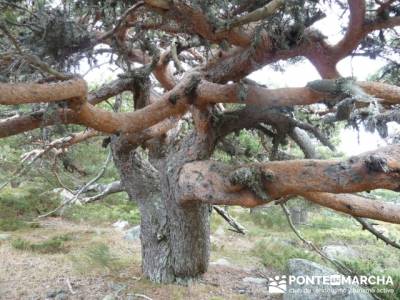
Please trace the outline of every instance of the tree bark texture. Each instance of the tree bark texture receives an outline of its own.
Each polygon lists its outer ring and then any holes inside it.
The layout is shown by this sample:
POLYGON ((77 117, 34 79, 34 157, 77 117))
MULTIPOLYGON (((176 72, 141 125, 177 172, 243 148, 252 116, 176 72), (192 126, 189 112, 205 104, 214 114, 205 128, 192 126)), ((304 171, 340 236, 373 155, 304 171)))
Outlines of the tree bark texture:
MULTIPOLYGON (((184 282, 197 277, 207 271, 210 250, 209 231, 209 223, 210 205, 198 202, 182 207, 176 200, 176 187, 180 169, 191 157, 194 135, 182 141, 179 151, 172 151, 168 154, 161 153, 160 149, 149 152, 149 160, 145 159, 143 153, 135 148, 119 147, 118 137, 113 139, 113 151, 115 164, 119 170, 122 182, 131 200, 138 203, 141 215, 142 267, 144 275, 152 281, 161 283, 184 282)), ((195 153, 202 153, 200 148, 195 153)))

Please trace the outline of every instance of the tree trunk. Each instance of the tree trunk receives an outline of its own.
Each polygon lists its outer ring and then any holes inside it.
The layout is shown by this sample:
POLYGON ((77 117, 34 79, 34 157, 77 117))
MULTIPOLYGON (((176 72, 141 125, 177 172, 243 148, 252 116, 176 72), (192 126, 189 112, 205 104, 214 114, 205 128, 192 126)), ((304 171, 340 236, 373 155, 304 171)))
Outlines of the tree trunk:
POLYGON ((141 155, 139 151, 135 149, 125 150, 121 147, 116 147, 117 143, 113 141, 114 162, 120 173, 122 182, 131 200, 138 203, 141 215, 142 268, 144 275, 152 281, 162 283, 167 283, 185 281, 195 278, 207 271, 209 255, 209 204, 195 204, 188 207, 180 207, 175 199, 176 193, 175 189, 179 165, 183 164, 184 160, 180 159, 182 151, 163 158, 152 164, 141 155))

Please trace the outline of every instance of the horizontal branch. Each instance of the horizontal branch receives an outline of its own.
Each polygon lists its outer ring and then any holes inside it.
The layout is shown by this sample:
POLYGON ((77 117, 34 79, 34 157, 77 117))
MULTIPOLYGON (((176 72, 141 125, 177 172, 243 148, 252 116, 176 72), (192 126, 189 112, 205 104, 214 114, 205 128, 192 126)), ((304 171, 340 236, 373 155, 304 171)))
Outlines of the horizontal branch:
POLYGON ((303 193, 302 196, 306 199, 325 207, 357 217, 373 219, 393 223, 400 224, 400 205, 388 202, 369 199, 361 196, 349 194, 312 193, 303 193))
POLYGON ((214 204, 240 205, 250 207, 259 205, 287 195, 300 195, 313 192, 342 193, 353 193, 381 188, 395 190, 399 190, 400 166, 400 145, 383 148, 373 152, 369 152, 343 160, 301 160, 281 161, 234 166, 227 165, 216 161, 200 161, 189 163, 183 166, 179 177, 180 203, 185 204, 194 201, 199 201, 214 204))
POLYGON ((56 112, 48 116, 44 110, 32 113, 26 115, 13 117, 1 120, 0 121, 0 138, 3 138, 15 135, 32 130, 42 127, 51 126, 57 124, 64 124, 79 123, 75 112, 69 109, 58 109, 56 112))
POLYGON ((90 92, 87 99, 90 104, 95 105, 104 101, 125 91, 130 90, 132 89, 134 80, 133 78, 121 79, 121 78, 112 81, 102 86, 95 90, 90 92))
POLYGON ((28 103, 51 102, 73 99, 77 99, 81 100, 86 99, 87 93, 87 86, 85 81, 81 79, 73 79, 54 83, 47 83, 43 84, 33 83, 10 84, 4 83, 0 83, 0 105, 11 105, 28 103))
MULTIPOLYGON (((97 103, 108 97, 121 92, 129 87, 126 81, 110 83, 96 92, 92 92, 88 97, 90 102, 86 102, 86 84, 84 80, 78 79, 51 84, 0 84, 0 103, 11 104, 59 101, 72 99, 70 109, 60 109, 57 118, 52 117, 45 121, 44 114, 39 113, 0 121, 0 137, 7 136, 43 126, 51 125, 58 121, 62 123, 73 123, 83 125, 107 133, 137 133, 160 122, 169 117, 181 115, 193 104, 201 106, 206 104, 223 102, 228 103, 241 103, 261 106, 264 108, 280 106, 306 105, 340 98, 340 84, 335 80, 314 81, 305 87, 299 88, 292 88, 270 89, 254 85, 232 84, 221 85, 202 80, 195 74, 188 74, 174 88, 163 95, 155 102, 137 111, 124 113, 116 113, 94 107, 91 103, 97 103)), ((356 87, 362 87, 366 94, 379 98, 384 103, 392 104, 400 103, 400 88, 396 86, 371 82, 352 83, 356 87)))
POLYGON ((272 15, 284 5, 285 1, 283 0, 274 0, 267 3, 267 4, 262 7, 255 10, 243 16, 237 18, 233 20, 229 23, 229 27, 231 28, 244 25, 252 22, 256 22, 261 20, 267 18, 272 15))

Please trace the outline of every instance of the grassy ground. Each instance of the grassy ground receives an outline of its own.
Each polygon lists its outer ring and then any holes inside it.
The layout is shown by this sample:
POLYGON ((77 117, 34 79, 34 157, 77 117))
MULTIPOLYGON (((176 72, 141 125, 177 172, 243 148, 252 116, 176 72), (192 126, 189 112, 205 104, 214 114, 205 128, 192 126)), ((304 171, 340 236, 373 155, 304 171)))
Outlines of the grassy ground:
MULTIPOLYGON (((119 299, 127 299, 135 294, 142 294, 155 299, 268 299, 257 286, 243 284, 242 279, 247 276, 264 277, 285 274, 287 261, 292 258, 304 258, 330 266, 316 254, 305 247, 289 228, 285 216, 277 206, 251 213, 246 209, 231 208, 229 212, 247 228, 248 234, 244 236, 229 231, 228 225, 217 215, 212 215, 212 245, 211 262, 223 258, 230 262, 229 266, 213 265, 201 281, 184 286, 176 285, 158 285, 141 278, 139 242, 128 242, 123 239, 123 233, 117 231, 110 225, 115 221, 121 219, 127 220, 133 225, 139 223, 139 215, 135 205, 120 199, 109 199, 104 203, 72 208, 65 211, 63 218, 51 217, 34 223, 34 214, 24 213, 36 208, 38 213, 55 206, 50 196, 38 204, 36 201, 19 201, 15 193, 6 197, 7 193, 0 196, 0 211, 1 217, 0 228, 0 257, 0 299, 45 299, 64 292, 68 299, 102 299, 109 294, 119 299)), ((349 245, 358 254, 351 258, 344 257, 340 259, 360 275, 391 275, 395 282, 397 291, 400 291, 400 252, 378 241, 351 219, 325 210, 321 211, 313 207, 308 207, 310 215, 307 223, 297 227, 306 239, 312 241, 319 247, 327 245, 349 245)), ((394 238, 400 239, 400 226, 384 224, 378 227, 394 238)), ((393 299, 400 298, 399 294, 388 297, 384 295, 385 299, 393 299)), ((24 198, 36 196, 35 191, 24 198)))

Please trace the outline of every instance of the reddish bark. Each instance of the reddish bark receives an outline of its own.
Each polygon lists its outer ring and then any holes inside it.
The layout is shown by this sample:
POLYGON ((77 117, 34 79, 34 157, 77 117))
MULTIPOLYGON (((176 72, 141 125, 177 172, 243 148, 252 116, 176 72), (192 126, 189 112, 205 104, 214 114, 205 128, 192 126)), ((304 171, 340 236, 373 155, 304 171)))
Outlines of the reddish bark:
POLYGON ((390 146, 373 152, 368 152, 343 161, 335 160, 295 160, 271 162, 238 166, 232 166, 213 161, 201 161, 189 163, 183 166, 180 175, 179 184, 181 196, 180 200, 182 204, 198 201, 214 204, 232 204, 253 207, 289 195, 299 195, 322 192, 333 193, 352 193, 380 188, 399 190, 400 166, 400 146, 390 146), (237 174, 241 175, 242 182, 233 180, 237 174))
POLYGON ((303 193, 302 196, 309 200, 322 206, 354 216, 379 220, 391 223, 400 224, 400 205, 393 203, 375 200, 355 195, 347 194, 314 193, 303 193))

